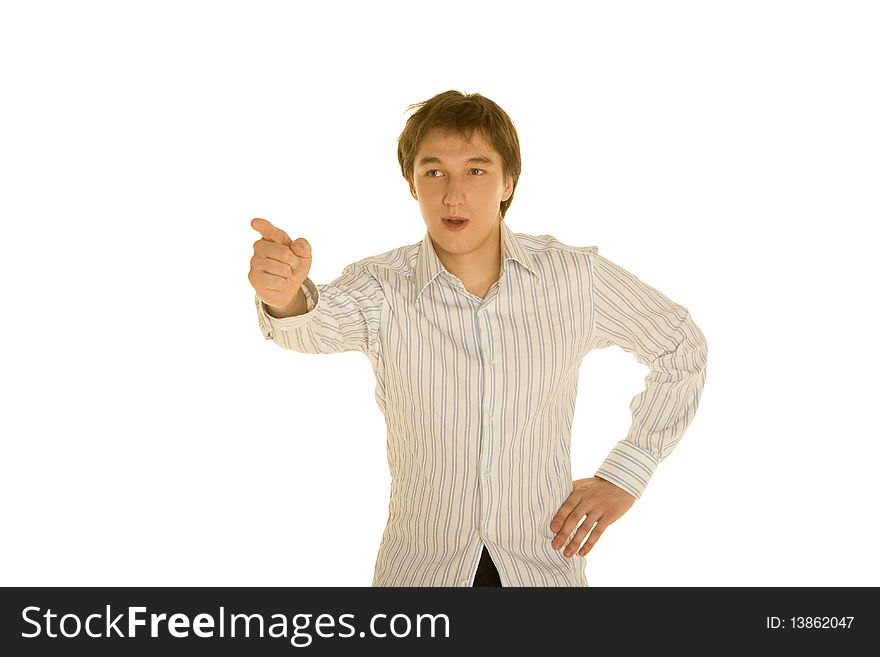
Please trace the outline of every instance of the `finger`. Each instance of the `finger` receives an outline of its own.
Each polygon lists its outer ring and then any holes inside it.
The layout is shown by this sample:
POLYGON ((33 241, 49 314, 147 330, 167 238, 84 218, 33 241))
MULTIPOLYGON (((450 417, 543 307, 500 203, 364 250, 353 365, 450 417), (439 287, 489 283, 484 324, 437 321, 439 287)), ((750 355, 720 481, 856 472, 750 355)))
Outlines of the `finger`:
POLYGON ((294 273, 294 265, 289 262, 283 262, 269 257, 257 256, 252 259, 252 267, 254 271, 260 271, 264 272, 285 278, 290 278, 294 273))
POLYGON ((562 529, 557 533, 552 542, 552 547, 557 550, 561 548, 568 542, 568 538, 579 524, 580 520, 585 516, 585 511, 578 509, 569 514, 562 525, 562 529))
POLYGON ((564 523, 567 519, 570 513, 574 510, 577 505, 577 500, 574 499, 574 495, 572 493, 561 506, 551 521, 550 526, 551 531, 558 532, 562 529, 564 523))
POLYGON ((254 287, 263 290, 271 290, 281 292, 285 292, 289 289, 290 282, 288 278, 256 270, 250 273, 248 277, 254 287))
POLYGON ((599 539, 607 525, 600 521, 596 525, 592 530, 586 541, 577 554, 584 557, 593 547, 599 539))
POLYGON ((595 524, 595 521, 589 513, 585 519, 579 526, 572 539, 568 544, 564 552, 564 556, 569 557, 573 555, 595 524))
POLYGON ((267 220, 260 218, 254 218, 251 222, 251 227, 259 232, 263 238, 269 241, 284 245, 289 247, 292 241, 286 232, 272 224, 267 220))
POLYGON ((287 246, 261 238, 253 244, 255 256, 258 257, 254 259, 267 258, 272 259, 289 265, 294 272, 301 263, 300 257, 294 253, 291 247, 287 246))

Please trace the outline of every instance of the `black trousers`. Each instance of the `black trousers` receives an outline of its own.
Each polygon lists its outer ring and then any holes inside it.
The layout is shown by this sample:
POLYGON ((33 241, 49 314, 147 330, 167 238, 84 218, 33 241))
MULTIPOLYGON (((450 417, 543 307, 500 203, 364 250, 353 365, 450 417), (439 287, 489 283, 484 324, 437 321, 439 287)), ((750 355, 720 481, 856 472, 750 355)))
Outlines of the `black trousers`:
POLYGON ((486 547, 484 546, 478 566, 474 581, 472 586, 491 586, 500 587, 502 586, 499 574, 486 547))

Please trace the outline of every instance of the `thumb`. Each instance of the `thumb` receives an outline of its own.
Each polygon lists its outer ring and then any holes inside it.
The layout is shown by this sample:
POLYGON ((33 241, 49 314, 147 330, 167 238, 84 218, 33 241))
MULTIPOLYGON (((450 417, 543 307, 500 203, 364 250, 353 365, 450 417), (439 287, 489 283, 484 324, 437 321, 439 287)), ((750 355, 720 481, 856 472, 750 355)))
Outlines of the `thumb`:
POLYGON ((300 258, 311 259, 312 256, 311 247, 308 241, 304 238, 299 238, 293 241, 290 245, 291 250, 300 258))

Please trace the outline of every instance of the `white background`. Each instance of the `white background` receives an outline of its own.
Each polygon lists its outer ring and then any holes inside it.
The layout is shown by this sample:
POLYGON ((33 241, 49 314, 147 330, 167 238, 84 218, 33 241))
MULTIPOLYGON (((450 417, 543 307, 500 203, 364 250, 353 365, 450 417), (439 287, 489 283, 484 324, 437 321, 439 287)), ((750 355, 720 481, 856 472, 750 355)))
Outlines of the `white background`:
MULTIPOLYGON (((373 372, 363 354, 305 355, 283 350, 260 334, 247 275, 254 239, 250 218, 263 217, 313 244, 312 280, 329 283, 349 262, 423 239, 426 228, 397 165, 396 144, 410 105, 449 89, 485 94, 509 112, 522 138, 523 172, 506 222, 513 230, 591 246, 689 309, 709 341, 708 378, 697 415, 677 449, 660 465, 641 500, 605 533, 586 561, 591 586, 879 586, 876 475, 878 459, 875 225, 880 218, 879 19, 871 2, 408 2, 151 2, 4 3, 0 15, 0 198, 3 298, 0 487, 0 582, 4 585, 369 586, 386 518, 389 488, 384 419, 375 403, 373 372)), ((629 402, 643 387, 647 369, 617 347, 591 352, 583 362, 573 433, 573 474, 588 477, 630 426, 629 402)))

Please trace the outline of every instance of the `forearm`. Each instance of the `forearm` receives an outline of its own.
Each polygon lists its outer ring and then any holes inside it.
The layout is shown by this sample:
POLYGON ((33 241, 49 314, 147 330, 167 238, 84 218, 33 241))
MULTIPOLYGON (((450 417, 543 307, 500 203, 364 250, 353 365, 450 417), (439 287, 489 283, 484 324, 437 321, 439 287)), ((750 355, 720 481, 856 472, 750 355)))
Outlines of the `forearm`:
MULTIPOLYGON (((632 398, 630 405, 633 421, 625 439, 617 444, 596 473, 637 497, 641 495, 659 463, 670 454, 681 439, 696 413, 706 378, 707 356, 708 351, 705 336, 685 310, 684 318, 676 331, 679 344, 674 347, 661 341, 669 349, 651 363, 644 390, 632 398)), ((642 352, 642 359, 648 359, 647 352, 642 352)))
POLYGON ((275 307, 265 303, 266 309, 268 314, 275 318, 283 318, 305 314, 307 311, 307 300, 301 287, 293 301, 287 307, 275 307))

